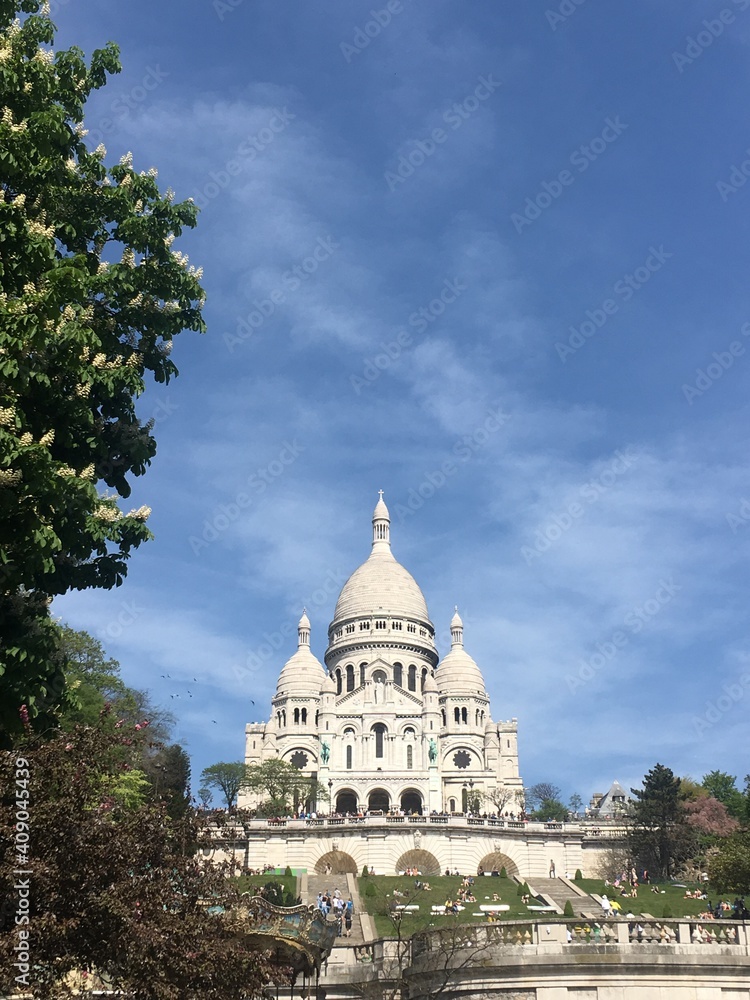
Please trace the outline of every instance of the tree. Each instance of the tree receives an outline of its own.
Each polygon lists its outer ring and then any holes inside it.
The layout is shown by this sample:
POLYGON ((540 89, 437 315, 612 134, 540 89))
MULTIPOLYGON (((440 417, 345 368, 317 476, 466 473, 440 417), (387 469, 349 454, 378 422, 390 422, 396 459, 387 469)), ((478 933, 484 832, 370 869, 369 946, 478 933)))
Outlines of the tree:
POLYGON ((213 797, 211 788, 204 786, 198 787, 197 795, 198 799, 202 807, 205 809, 209 808, 213 797))
POLYGON ((248 786, 248 767, 241 761, 235 762, 220 762, 203 769, 201 776, 201 782, 204 788, 211 789, 218 789, 222 794, 229 809, 233 807, 237 799, 239 791, 248 786))
POLYGON ((732 776, 725 772, 715 770, 705 775, 702 780, 702 786, 709 795, 725 805, 730 815, 738 819, 744 817, 744 801, 742 793, 736 788, 736 777, 732 776))
POLYGON ((582 798, 579 793, 574 793, 569 800, 569 808, 571 812, 577 815, 582 811, 584 803, 582 798))
POLYGON ((657 763, 645 776, 642 789, 630 789, 635 798, 628 838, 631 853, 642 867, 647 869, 658 878, 670 878, 677 863, 690 855, 695 843, 695 835, 685 819, 685 812, 680 793, 681 782, 669 768, 657 763))
POLYGON ((739 822, 730 815, 725 804, 710 795, 685 803, 685 811, 688 823, 701 834, 726 837, 735 832, 739 829, 739 822))
POLYGON ((329 800, 328 790, 319 782, 295 767, 290 763, 279 758, 273 758, 256 765, 248 765, 246 777, 246 787, 257 794, 269 796, 261 805, 261 809, 269 815, 284 815, 302 803, 309 811, 315 803, 329 800))
POLYGON ((560 801, 562 793, 559 787, 549 782, 540 782, 525 790, 525 800, 527 809, 532 810, 539 807, 543 800, 549 800, 560 801))
POLYGON ((737 893, 745 895, 750 893, 750 832, 744 831, 735 834, 720 844, 715 854, 708 861, 708 874, 712 885, 718 893, 737 893))
POLYGON ((96 971, 114 993, 148 1000, 234 1000, 259 995, 270 971, 261 956, 250 952, 243 941, 239 889, 222 868, 197 859, 193 844, 202 842, 203 833, 195 815, 170 820, 163 805, 133 795, 135 766, 142 751, 142 732, 125 726, 113 732, 83 726, 44 742, 35 737, 21 738, 16 751, 0 753, 0 898, 7 902, 0 915, 0 994, 9 996, 24 992, 45 1000, 71 995, 63 979, 76 971, 96 971), (32 891, 19 910, 29 923, 14 922, 20 898, 18 863, 32 870, 32 891), (227 911, 222 917, 210 916, 205 905, 207 899, 227 911), (32 942, 31 959, 24 961, 24 941, 32 942))
POLYGON ((120 66, 115 44, 95 51, 88 66, 78 48, 52 53, 55 29, 42 0, 0 0, 0 107, 0 396, 0 734, 20 731, 20 706, 40 730, 54 720, 53 708, 66 701, 63 659, 49 608, 50 597, 75 589, 121 585, 131 552, 151 536, 146 524, 149 508, 121 511, 117 498, 131 495, 130 477, 143 475, 156 451, 152 420, 143 420, 135 404, 150 378, 166 384, 178 371, 169 356, 174 337, 184 329, 203 331, 201 276, 171 244, 186 228, 195 226, 197 208, 190 202, 174 203, 172 191, 160 195, 154 170, 135 172, 130 154, 117 165, 105 167, 103 145, 91 152, 84 143, 84 104, 120 66))
POLYGON ((532 814, 533 818, 542 821, 548 820, 562 822, 566 820, 568 816, 568 811, 564 804, 558 799, 544 798, 539 803, 538 807, 532 814))

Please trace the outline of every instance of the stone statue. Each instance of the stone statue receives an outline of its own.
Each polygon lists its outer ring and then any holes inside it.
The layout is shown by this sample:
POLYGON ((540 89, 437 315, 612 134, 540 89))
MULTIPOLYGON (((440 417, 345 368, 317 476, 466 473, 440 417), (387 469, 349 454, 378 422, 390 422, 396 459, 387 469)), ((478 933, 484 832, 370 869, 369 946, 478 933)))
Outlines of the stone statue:
POLYGON ((326 741, 322 741, 321 746, 321 760, 323 764, 328 764, 330 756, 330 746, 326 741))
POLYGON ((437 745, 434 739, 430 737, 429 743, 429 747, 428 754, 430 763, 436 763, 438 753, 437 749, 437 745))

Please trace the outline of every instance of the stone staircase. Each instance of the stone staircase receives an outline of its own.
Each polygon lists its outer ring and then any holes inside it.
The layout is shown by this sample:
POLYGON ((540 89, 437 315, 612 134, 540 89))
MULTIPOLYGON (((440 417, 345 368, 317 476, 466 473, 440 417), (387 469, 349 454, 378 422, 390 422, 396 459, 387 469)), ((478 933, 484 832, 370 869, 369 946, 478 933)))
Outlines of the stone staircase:
POLYGON ((356 878, 352 875, 332 874, 328 875, 313 873, 307 874, 307 896, 302 898, 304 903, 315 905, 318 893, 330 890, 332 894, 334 889, 338 887, 344 900, 348 900, 351 894, 354 905, 354 911, 351 934, 349 938, 342 936, 336 939, 336 947, 344 947, 360 945, 365 942, 360 914, 360 902, 356 892, 356 878))
POLYGON ((544 896, 552 903, 558 906, 562 914, 566 901, 570 900, 575 916, 596 916, 602 913, 600 904, 589 895, 581 895, 573 889, 567 880, 560 878, 541 879, 534 884, 533 889, 535 894, 544 896))

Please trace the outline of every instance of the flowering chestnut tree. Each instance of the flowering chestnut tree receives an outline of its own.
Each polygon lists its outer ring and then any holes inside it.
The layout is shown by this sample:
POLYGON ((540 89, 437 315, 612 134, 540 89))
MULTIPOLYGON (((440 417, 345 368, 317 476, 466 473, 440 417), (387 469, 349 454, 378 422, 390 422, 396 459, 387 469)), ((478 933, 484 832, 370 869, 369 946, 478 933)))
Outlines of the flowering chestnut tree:
POLYGON ((39 725, 65 696, 64 661, 47 605, 53 596, 74 589, 120 585, 130 553, 149 537, 147 506, 127 511, 119 503, 131 493, 130 478, 144 473, 157 449, 151 422, 142 421, 135 404, 150 378, 165 384, 177 371, 170 355, 173 338, 184 329, 203 331, 201 275, 173 245, 175 238, 197 222, 192 202, 175 202, 172 191, 160 194, 154 170, 136 172, 129 153, 117 165, 106 167, 104 146, 89 150, 85 142, 84 106, 89 94, 120 69, 117 47, 110 43, 86 61, 79 50, 53 51, 55 28, 42 0, 0 0, 0 733, 13 730, 22 703, 39 725))
POLYGON ((164 805, 147 800, 139 765, 149 727, 116 722, 114 731, 85 726, 45 741, 28 733, 19 737, 15 751, 0 752, 0 996, 31 995, 40 1000, 72 996, 86 981, 125 996, 153 1000, 240 1000, 260 995, 263 984, 285 972, 269 968, 266 955, 247 948, 237 884, 221 866, 205 861, 200 850, 203 833, 194 813, 171 819, 164 805))

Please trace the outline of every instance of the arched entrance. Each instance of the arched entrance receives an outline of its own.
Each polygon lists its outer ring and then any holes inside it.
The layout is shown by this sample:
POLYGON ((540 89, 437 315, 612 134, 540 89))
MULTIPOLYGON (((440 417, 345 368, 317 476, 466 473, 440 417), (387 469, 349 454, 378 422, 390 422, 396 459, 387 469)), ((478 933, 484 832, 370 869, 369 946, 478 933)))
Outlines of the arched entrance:
POLYGON ((484 856, 479 863, 478 869, 488 873, 499 872, 505 867, 508 877, 517 876, 519 872, 517 864, 510 859, 507 855, 496 851, 484 856))
POLYGON ((407 789, 401 794, 400 801, 401 809, 406 813, 422 814, 422 796, 416 789, 407 789))
POLYGON ((340 851, 330 851, 319 858, 315 865, 315 872, 321 874, 327 873, 330 865, 330 874, 344 874, 348 873, 357 874, 358 870, 357 864, 353 858, 347 853, 340 851))
POLYGON ((345 789, 338 792, 335 799, 335 811, 341 814, 350 813, 357 813, 358 802, 356 793, 349 789, 345 789))
POLYGON ((390 798, 388 792, 384 789, 375 789, 370 794, 368 798, 368 809, 372 811, 376 810, 386 812, 390 809, 390 798))
POLYGON ((423 875, 437 876, 441 874, 441 868, 439 863, 435 856, 429 852, 419 849, 414 849, 406 852, 399 858, 396 864, 396 873, 400 874, 408 869, 415 869, 423 875))

